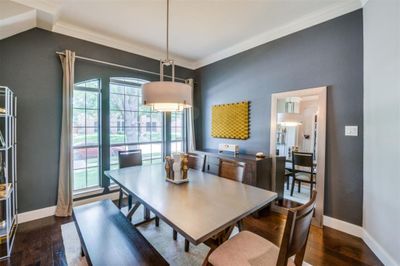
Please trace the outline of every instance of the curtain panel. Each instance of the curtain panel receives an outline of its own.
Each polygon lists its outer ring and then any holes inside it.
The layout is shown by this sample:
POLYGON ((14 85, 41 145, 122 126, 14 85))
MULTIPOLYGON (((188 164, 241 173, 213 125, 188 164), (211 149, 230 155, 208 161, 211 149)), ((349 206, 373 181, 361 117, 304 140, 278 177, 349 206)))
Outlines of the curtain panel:
POLYGON ((62 115, 62 123, 60 144, 58 186, 58 196, 57 201, 56 216, 60 216, 63 217, 72 215, 73 193, 73 183, 72 144, 72 106, 74 82, 74 74, 75 52, 66 50, 65 55, 60 55, 63 72, 62 115))

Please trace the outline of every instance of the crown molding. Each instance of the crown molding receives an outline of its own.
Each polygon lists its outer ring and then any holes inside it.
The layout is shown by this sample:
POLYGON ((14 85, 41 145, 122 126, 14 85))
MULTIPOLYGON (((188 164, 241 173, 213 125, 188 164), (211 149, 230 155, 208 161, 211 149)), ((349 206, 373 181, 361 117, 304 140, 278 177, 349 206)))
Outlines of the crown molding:
MULTIPOLYGON (((114 48, 136 54, 140 55, 154 59, 159 60, 165 57, 165 53, 161 50, 149 48, 148 46, 144 45, 140 45, 108 36, 70 24, 62 22, 57 22, 53 27, 53 32, 73 37, 95 43, 109 47, 114 48)), ((186 59, 178 56, 173 55, 176 66, 177 65, 191 69, 194 69, 194 65, 192 61, 186 59)))
POLYGON ((357 0, 355 1, 340 3, 331 7, 323 9, 319 11, 303 17, 270 31, 268 31, 251 38, 215 53, 197 61, 194 64, 196 69, 210 64, 242 52, 291 34, 324 22, 361 8, 361 2, 357 0))
POLYGON ((16 15, 4 19, 0 19, 0 26, 1 30, 0 35, 0 40, 4 39, 22 32, 33 28, 37 26, 36 19, 36 10, 32 10, 16 15))

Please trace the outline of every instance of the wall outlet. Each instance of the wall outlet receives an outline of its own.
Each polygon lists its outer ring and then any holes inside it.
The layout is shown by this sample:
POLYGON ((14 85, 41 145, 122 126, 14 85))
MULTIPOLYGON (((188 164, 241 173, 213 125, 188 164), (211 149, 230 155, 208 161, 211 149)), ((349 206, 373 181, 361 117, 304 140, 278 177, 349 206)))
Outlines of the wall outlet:
POLYGON ((358 136, 358 126, 345 126, 345 136, 358 136))

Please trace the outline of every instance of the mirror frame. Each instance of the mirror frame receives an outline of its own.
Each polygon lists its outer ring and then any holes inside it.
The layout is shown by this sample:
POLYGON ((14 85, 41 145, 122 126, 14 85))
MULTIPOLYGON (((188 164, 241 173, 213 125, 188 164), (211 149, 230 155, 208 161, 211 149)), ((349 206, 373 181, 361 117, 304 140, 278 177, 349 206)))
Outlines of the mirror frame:
MULTIPOLYGON (((316 184, 317 196, 316 203, 315 216, 313 220, 313 224, 322 228, 323 223, 324 205, 325 166, 326 150, 326 123, 327 101, 327 86, 322 87, 319 87, 306 89, 296 90, 278 93, 272 93, 271 98, 270 137, 270 153, 271 157, 276 157, 275 153, 276 151, 276 135, 277 113, 277 104, 279 99, 291 97, 318 96, 318 117, 317 132, 318 136, 317 141, 317 171, 316 180, 319 180, 316 184)), ((287 213, 287 208, 281 207, 273 204, 272 209, 281 213, 287 213)), ((275 176, 273 176, 272 185, 273 190, 276 191, 275 176)), ((273 173, 276 174, 276 167, 275 160, 273 160, 273 173)))

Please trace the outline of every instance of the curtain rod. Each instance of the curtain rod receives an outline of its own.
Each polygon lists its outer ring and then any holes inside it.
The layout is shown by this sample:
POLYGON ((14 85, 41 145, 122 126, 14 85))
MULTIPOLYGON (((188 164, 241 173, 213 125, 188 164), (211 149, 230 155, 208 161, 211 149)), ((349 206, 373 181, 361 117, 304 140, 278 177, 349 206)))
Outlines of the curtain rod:
MULTIPOLYGON (((135 71, 150 74, 160 76, 160 73, 150 71, 137 68, 135 68, 123 65, 112 63, 91 58, 79 56, 76 55, 75 58, 83 60, 111 66, 135 71)), ((65 53, 63 52, 56 52, 56 54, 60 55, 65 56, 65 53)), ((185 81, 187 80, 181 78, 175 77, 176 80, 185 81)), ((163 76, 166 77, 173 79, 172 78, 172 76, 166 75, 163 76)))

